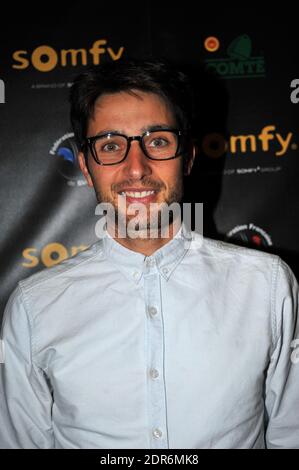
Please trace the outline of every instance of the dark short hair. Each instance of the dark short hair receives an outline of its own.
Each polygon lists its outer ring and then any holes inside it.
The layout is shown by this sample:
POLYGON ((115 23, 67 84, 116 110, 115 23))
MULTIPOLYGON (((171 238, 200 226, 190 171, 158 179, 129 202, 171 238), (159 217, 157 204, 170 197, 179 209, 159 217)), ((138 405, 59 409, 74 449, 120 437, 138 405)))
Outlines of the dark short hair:
POLYGON ((71 116, 71 120, 76 142, 79 148, 83 150, 87 131, 88 121, 93 113, 96 99, 102 95, 115 93, 125 91, 136 90, 153 93, 161 97, 171 109, 173 113, 179 128, 185 130, 189 130, 192 118, 193 98, 191 82, 186 74, 173 65, 164 60, 142 60, 133 59, 129 60, 122 60, 111 62, 95 67, 91 67, 76 77, 70 90, 71 116))

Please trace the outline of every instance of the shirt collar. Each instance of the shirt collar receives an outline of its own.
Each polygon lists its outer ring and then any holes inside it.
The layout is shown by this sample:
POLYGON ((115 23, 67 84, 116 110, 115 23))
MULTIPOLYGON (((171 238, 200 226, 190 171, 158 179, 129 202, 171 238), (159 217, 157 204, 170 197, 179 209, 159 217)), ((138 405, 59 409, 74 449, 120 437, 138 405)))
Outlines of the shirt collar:
POLYGON ((158 271, 165 280, 169 279, 172 273, 181 261, 188 250, 192 239, 192 232, 183 222, 175 237, 156 251, 150 256, 146 256, 140 253, 131 250, 123 246, 106 232, 103 238, 103 250, 108 259, 112 261, 125 276, 137 284, 139 283, 143 275, 147 275, 152 274, 158 271))

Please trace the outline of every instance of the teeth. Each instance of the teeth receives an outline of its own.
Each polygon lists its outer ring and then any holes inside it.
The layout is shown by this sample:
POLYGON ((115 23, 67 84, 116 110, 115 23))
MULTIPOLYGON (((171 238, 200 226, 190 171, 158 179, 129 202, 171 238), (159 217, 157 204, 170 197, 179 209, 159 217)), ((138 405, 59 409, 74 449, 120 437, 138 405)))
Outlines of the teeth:
POLYGON ((155 191, 149 191, 135 192, 125 191, 127 192, 123 192, 120 194, 124 196, 124 195, 135 198, 141 198, 146 197, 150 195, 154 194, 155 191))

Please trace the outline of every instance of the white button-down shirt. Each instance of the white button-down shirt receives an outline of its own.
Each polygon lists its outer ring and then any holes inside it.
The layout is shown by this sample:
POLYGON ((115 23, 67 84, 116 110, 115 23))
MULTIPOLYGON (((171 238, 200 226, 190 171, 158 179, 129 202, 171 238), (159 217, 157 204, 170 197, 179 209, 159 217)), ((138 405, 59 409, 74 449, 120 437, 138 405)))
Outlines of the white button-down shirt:
POLYGON ((153 449, 182 448, 299 448, 299 368, 297 315, 298 311, 298 285, 289 267, 276 256, 207 239, 194 245, 180 231, 177 236, 149 257, 127 249, 108 236, 85 251, 59 265, 32 276, 21 282, 10 298, 4 316, 1 345, 4 349, 4 363, 0 365, 0 448, 149 448, 153 449))

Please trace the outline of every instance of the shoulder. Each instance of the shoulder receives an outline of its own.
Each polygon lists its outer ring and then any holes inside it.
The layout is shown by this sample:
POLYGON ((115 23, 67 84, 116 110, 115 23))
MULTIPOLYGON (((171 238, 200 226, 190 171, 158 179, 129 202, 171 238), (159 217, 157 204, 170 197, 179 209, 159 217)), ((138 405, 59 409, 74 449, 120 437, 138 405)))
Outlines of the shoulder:
POLYGON ((217 278, 225 280, 226 284, 231 281, 238 285, 245 283, 251 290, 254 296, 259 291, 264 293, 268 292, 272 306, 273 311, 277 310, 277 306, 282 304, 286 298, 291 298, 293 304, 298 303, 298 282, 290 266, 276 254, 268 253, 260 250, 248 248, 214 239, 204 238, 202 244, 197 250, 196 254, 198 261, 208 269, 216 273, 217 278))
POLYGON ((44 317, 48 311, 53 316, 55 311, 58 316, 63 315, 68 303, 74 309, 80 301, 80 296, 84 290, 92 283, 91 280, 105 272, 105 258, 101 239, 84 251, 80 252, 57 265, 43 270, 34 274, 19 282, 14 290, 11 294, 6 305, 4 317, 19 317, 25 315, 31 324, 42 312, 44 317))
POLYGON ((202 249, 203 256, 209 257, 212 259, 229 263, 235 267, 239 267, 239 269, 254 268, 256 273, 258 272, 271 273, 271 277, 274 284, 278 283, 295 287, 297 286, 297 280, 290 266, 278 255, 256 249, 244 247, 223 241, 206 238, 205 237, 202 249))
POLYGON ((282 284, 287 285, 294 282, 294 275, 289 267, 278 255, 251 248, 244 247, 219 240, 202 237, 201 243, 194 244, 194 249, 191 249, 185 262, 196 272, 200 273, 204 273, 212 279, 214 283, 220 283, 227 288, 232 285, 236 289, 240 288, 242 293, 246 286, 246 291, 255 294, 268 292, 268 297, 273 297, 278 286, 281 290, 282 284))
POLYGON ((19 282, 18 285, 24 293, 28 293, 33 290, 43 288, 43 286, 55 285, 59 286, 67 280, 75 279, 83 274, 86 275, 92 269, 91 266, 103 259, 103 249, 101 241, 95 243, 87 249, 78 253, 75 255, 63 261, 57 265, 42 270, 34 274, 19 282))
POLYGON ((280 256, 256 249, 244 247, 230 243, 205 237, 201 237, 196 235, 194 240, 198 242, 194 244, 194 250, 191 249, 191 254, 193 250, 196 254, 196 255, 203 259, 208 260, 212 263, 216 263, 220 265, 226 266, 230 265, 236 268, 245 268, 250 266, 259 267, 265 270, 272 269, 277 270, 280 263, 285 266, 288 266, 278 257, 280 256))
POLYGON ((97 290, 100 283, 99 276, 105 276, 106 260, 101 240, 86 250, 79 253, 55 266, 40 271, 19 282, 9 298, 5 310, 3 318, 3 327, 8 335, 15 330, 29 331, 34 344, 37 345, 37 338, 42 342, 50 334, 59 334, 59 329, 66 332, 70 327, 70 317, 76 326, 76 317, 80 314, 85 315, 84 303, 90 292, 90 286, 96 286, 97 290))

